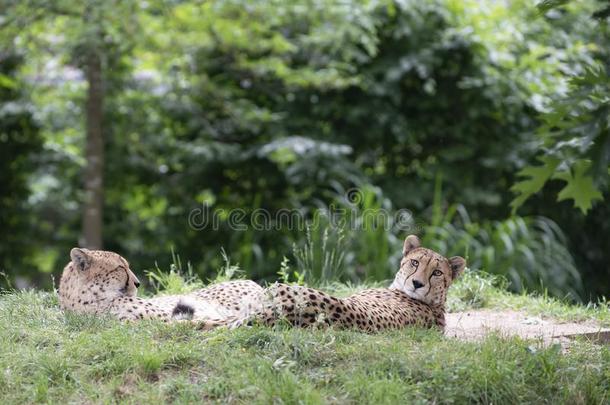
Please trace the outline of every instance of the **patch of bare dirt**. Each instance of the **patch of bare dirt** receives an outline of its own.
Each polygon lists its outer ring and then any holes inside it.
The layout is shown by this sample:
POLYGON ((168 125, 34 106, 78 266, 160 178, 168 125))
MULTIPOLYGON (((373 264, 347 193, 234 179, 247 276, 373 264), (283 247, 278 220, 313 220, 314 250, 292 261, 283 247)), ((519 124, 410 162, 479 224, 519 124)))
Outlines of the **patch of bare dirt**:
POLYGON ((604 344, 610 344, 610 328, 604 328, 592 321, 580 322, 565 322, 528 315, 522 312, 507 310, 473 310, 447 314, 446 319, 447 324, 445 334, 447 336, 465 340, 479 340, 491 333, 495 333, 505 336, 517 336, 527 339, 539 339, 546 344, 559 343, 564 346, 577 337, 588 339, 595 343, 604 344))

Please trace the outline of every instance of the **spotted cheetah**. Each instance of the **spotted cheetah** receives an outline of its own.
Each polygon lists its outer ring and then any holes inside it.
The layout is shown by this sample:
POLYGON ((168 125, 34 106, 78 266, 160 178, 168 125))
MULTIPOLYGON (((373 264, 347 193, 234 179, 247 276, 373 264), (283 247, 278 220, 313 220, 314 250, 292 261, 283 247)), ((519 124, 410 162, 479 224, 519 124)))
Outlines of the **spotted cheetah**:
POLYGON ((345 298, 338 298, 310 288, 275 283, 259 295, 259 301, 253 312, 240 318, 228 317, 224 323, 235 327, 254 320, 270 325, 282 320, 296 326, 321 325, 333 326, 341 328, 353 328, 369 332, 401 328, 411 324, 426 327, 437 327, 443 330, 445 326, 445 307, 447 291, 452 282, 463 272, 466 262, 462 257, 452 257, 448 259, 429 249, 421 247, 419 239, 413 234, 404 239, 403 256, 398 273, 389 288, 368 289, 345 298))
POLYGON ((65 268, 60 283, 59 293, 61 308, 84 313, 109 313, 123 320, 155 318, 165 320, 188 319, 207 329, 219 326, 238 326, 255 320, 269 325, 284 320, 295 326, 328 325, 343 328, 354 328, 369 332, 399 328, 409 325, 445 328, 444 314, 447 290, 453 281, 464 271, 465 259, 456 256, 448 259, 429 249, 421 247, 419 239, 411 234, 405 240, 400 268, 390 288, 365 290, 346 298, 338 298, 310 288, 277 283, 265 289, 252 281, 242 280, 220 283, 186 295, 142 299, 136 296, 139 281, 130 269, 127 261, 116 253, 75 248, 71 252, 71 261, 65 268))
POLYGON ((124 258, 112 252, 74 248, 70 254, 71 260, 64 269, 59 285, 59 301, 62 309, 76 312, 97 314, 108 313, 122 320, 159 319, 164 321, 177 320, 190 320, 198 322, 204 321, 211 323, 243 312, 242 303, 254 294, 262 292, 263 288, 250 280, 239 280, 222 283, 189 294, 159 297, 146 299, 137 297, 137 289, 140 283, 124 258))

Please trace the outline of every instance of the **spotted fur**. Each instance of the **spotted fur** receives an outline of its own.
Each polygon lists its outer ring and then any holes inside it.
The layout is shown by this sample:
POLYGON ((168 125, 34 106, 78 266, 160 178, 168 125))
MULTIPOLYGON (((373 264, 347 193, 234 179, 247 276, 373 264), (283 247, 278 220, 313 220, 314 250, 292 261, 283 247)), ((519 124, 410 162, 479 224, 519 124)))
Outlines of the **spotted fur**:
POLYGON ((390 288, 371 289, 365 290, 345 298, 338 298, 311 288, 281 284, 275 284, 266 289, 254 307, 253 312, 237 319, 228 319, 227 323, 236 326, 256 320, 265 324, 273 324, 282 320, 296 326, 333 326, 341 328, 352 328, 372 332, 387 329, 396 329, 411 325, 445 328, 445 306, 447 291, 454 279, 459 276, 465 267, 465 260, 460 257, 446 258, 432 250, 420 247, 420 242, 416 236, 412 235, 405 240, 400 268, 390 288))
POLYGON ((253 321, 257 321, 270 325, 282 320, 296 326, 332 326, 342 328, 353 328, 369 332, 400 328, 410 325, 445 328, 445 305, 448 288, 465 268, 465 260, 460 257, 446 258, 432 250, 421 247, 417 236, 411 235, 405 240, 400 268, 390 288, 368 289, 345 298, 339 298, 311 288, 276 283, 265 289, 252 281, 242 280, 220 283, 186 295, 143 299, 136 296, 139 283, 125 259, 115 253, 74 248, 71 253, 72 260, 65 268, 61 279, 59 295, 62 308, 79 312, 100 313, 110 313, 125 320, 156 318, 166 321, 184 319, 203 323, 206 329, 218 326, 236 326, 253 321))

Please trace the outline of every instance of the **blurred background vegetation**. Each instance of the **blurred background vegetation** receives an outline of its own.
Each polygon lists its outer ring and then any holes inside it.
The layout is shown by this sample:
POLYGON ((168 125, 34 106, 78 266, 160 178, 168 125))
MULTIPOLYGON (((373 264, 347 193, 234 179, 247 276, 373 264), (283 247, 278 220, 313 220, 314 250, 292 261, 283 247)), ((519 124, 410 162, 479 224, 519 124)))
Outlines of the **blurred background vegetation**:
POLYGON ((512 290, 534 290, 585 302, 610 293, 609 89, 608 1, 455 0, 316 0, 130 1, 108 0, 0 0, 0 267, 5 283, 48 287, 67 261, 69 249, 76 245, 113 250, 127 257, 136 272, 155 267, 168 268, 178 253, 200 277, 211 278, 230 264, 220 248, 254 280, 286 279, 316 281, 378 281, 390 278, 398 265, 401 241, 408 233, 419 233, 430 248, 467 257, 471 268, 505 276, 512 290), (331 206, 347 208, 349 219, 343 223, 327 221, 306 230, 280 226, 267 230, 235 230, 227 215, 221 215, 218 229, 196 229, 188 225, 191 211, 206 206, 214 213, 243 208, 246 224, 255 210, 296 210, 309 219, 331 206), (411 217, 388 220, 385 229, 367 225, 366 212, 394 212, 407 209, 411 217), (351 201, 347 191, 356 189, 358 198, 351 201))

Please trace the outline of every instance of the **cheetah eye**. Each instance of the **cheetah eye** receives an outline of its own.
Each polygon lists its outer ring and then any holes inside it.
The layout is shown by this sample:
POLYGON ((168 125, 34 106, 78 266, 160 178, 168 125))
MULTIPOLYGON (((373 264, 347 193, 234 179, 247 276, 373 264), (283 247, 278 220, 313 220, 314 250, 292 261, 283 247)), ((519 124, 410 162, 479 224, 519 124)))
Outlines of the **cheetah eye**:
POLYGON ((418 267, 419 263, 417 260, 412 259, 411 261, 411 265, 414 267, 418 267))
POLYGON ((436 269, 438 270, 434 270, 432 274, 434 276, 441 276, 443 274, 440 270, 436 269))

